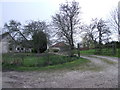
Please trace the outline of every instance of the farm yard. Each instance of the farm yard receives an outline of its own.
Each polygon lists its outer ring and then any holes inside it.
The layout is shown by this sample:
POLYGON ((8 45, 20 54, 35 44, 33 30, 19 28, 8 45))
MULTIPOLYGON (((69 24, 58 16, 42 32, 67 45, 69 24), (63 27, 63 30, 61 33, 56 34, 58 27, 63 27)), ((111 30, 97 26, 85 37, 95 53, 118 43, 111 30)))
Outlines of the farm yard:
POLYGON ((108 50, 106 47, 106 49, 102 49, 101 48, 102 52, 101 54, 96 54, 95 56, 96 49, 82 50, 75 50, 73 51, 74 55, 72 56, 67 55, 65 52, 60 52, 55 50, 55 52, 50 52, 46 51, 46 52, 40 54, 38 53, 7 53, 2 55, 2 68, 3 72, 2 74, 3 78, 2 85, 3 88, 117 88, 118 86, 118 71, 119 49, 120 48, 116 49, 116 54, 112 54, 112 48, 108 50), (80 52, 80 57, 78 57, 78 52, 80 52))
POLYGON ((91 0, 87 1, 90 4, 86 4, 86 1, 77 0, 39 0, 39 3, 35 0, 32 4, 28 2, 24 3, 12 2, 8 3, 4 2, 0 3, 3 8, 3 19, 2 26, 0 32, 0 53, 1 57, 0 66, 2 70, 0 73, 2 75, 0 79, 3 90, 7 88, 110 88, 115 89, 120 87, 118 67, 120 66, 118 64, 120 59, 120 27, 119 22, 120 17, 119 13, 120 9, 120 1, 117 0, 112 3, 108 3, 112 1, 103 0, 104 2, 100 0, 96 2, 91 0), (107 8, 105 3, 106 1, 107 5, 107 8), (115 8, 112 7, 115 6, 115 8))
POLYGON ((3 54, 2 59, 2 71, 3 69, 2 78, 2 87, 5 88, 117 88, 118 86, 118 62, 119 58, 116 56, 119 55, 119 51, 117 48, 117 52, 116 55, 109 56, 108 57, 106 53, 106 56, 97 55, 93 54, 95 53, 95 49, 92 49, 88 50, 80 50, 80 57, 77 56, 77 52, 79 51, 72 51, 76 54, 74 56, 70 57, 69 55, 65 55, 64 52, 47 52, 39 54, 33 53, 9 53, 3 54))

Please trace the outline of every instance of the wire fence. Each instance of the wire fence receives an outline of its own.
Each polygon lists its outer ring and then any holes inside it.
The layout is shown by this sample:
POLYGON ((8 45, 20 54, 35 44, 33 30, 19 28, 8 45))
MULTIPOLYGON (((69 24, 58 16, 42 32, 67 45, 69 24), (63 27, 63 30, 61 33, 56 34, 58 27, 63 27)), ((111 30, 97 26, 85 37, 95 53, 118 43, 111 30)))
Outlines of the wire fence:
POLYGON ((97 45, 95 48, 95 54, 102 54, 105 55, 103 54, 108 55, 115 55, 116 53, 116 44, 115 43, 113 44, 101 45, 97 45))

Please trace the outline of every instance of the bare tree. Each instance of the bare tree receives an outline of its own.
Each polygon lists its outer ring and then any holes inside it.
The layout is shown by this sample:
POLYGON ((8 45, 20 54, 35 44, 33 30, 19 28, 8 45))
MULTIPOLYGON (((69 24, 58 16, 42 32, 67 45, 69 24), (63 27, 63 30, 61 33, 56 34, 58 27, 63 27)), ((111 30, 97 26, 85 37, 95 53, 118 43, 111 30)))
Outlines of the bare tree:
POLYGON ((7 24, 6 22, 4 25, 4 31, 5 29, 7 33, 8 31, 10 35, 15 39, 19 41, 25 39, 23 40, 29 41, 27 39, 23 34, 21 27, 21 23, 14 20, 9 20, 11 21, 7 24))
MULTIPOLYGON (((49 29, 48 29, 48 26, 45 21, 31 21, 31 22, 29 22, 28 24, 24 26, 24 34, 26 37, 29 38, 30 40, 33 40, 34 39, 34 41, 32 41, 32 44, 35 44, 33 42, 39 42, 35 40, 38 40, 38 37, 40 39, 39 34, 41 34, 41 33, 45 33, 46 38, 45 39, 47 38, 47 44, 49 44, 50 43, 50 40, 49 40, 49 29), (35 37, 33 38, 33 36, 35 37)), ((39 48, 40 44, 37 45, 39 48)), ((42 41, 41 41, 41 44, 42 44, 42 41)), ((33 45, 34 47, 35 45, 33 45)), ((42 40, 42 38, 41 39, 42 40)), ((42 36, 42 35, 41 35, 42 36)), ((39 41, 40 42, 40 41, 39 41)))
POLYGON ((75 34, 76 30, 77 28, 78 30, 78 26, 80 23, 79 15, 80 11, 79 3, 74 1, 70 2, 72 3, 68 3, 68 2, 64 4, 62 4, 60 5, 60 9, 59 13, 55 14, 56 15, 52 17, 53 21, 53 24, 56 30, 57 35, 66 41, 70 45, 70 49, 73 50, 74 48, 74 39, 73 35, 75 34))
POLYGON ((6 22, 4 25, 4 31, 5 29, 7 33, 8 31, 11 35, 11 36, 15 37, 13 36, 16 36, 17 33, 21 32, 20 29, 21 23, 14 20, 9 20, 11 21, 7 24, 6 22))
POLYGON ((83 38, 84 42, 86 45, 87 46, 89 47, 90 45, 94 46, 92 45, 93 43, 95 48, 98 42, 99 45, 102 45, 102 43, 107 41, 111 38, 109 37, 111 33, 111 32, 107 24, 107 22, 103 21, 105 20, 99 19, 95 18, 97 19, 93 19, 90 25, 84 26, 84 28, 85 34, 83 38))
POLYGON ((120 18, 120 13, 119 8, 115 8, 110 14, 110 16, 111 16, 109 20, 110 24, 114 30, 114 31, 118 33, 119 36, 120 34, 120 28, 119 30, 120 26, 119 24, 120 18))
POLYGON ((106 37, 108 40, 109 35, 110 37, 111 32, 108 26, 107 27, 107 23, 103 20, 102 19, 98 20, 97 19, 95 20, 97 31, 98 29, 98 33, 99 45, 103 44, 102 43, 102 41, 106 40, 106 37))
POLYGON ((41 31, 46 32, 47 28, 46 22, 42 21, 32 21, 30 22, 26 25, 24 27, 24 32, 23 32, 26 37, 30 39, 32 38, 33 34, 38 32, 41 31))
POLYGON ((97 36, 97 32, 96 27, 94 23, 89 24, 91 25, 84 25, 82 29, 83 29, 84 34, 82 36, 83 42, 81 42, 85 45, 83 46, 87 46, 89 48, 90 47, 94 47, 96 45, 97 41, 96 42, 97 36))

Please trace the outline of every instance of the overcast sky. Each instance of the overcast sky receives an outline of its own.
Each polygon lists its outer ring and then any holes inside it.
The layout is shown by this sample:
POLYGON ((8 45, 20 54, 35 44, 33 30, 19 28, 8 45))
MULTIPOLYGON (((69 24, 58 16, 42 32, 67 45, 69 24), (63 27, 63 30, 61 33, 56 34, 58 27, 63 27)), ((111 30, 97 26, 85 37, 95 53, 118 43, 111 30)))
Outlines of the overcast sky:
MULTIPOLYGON (((0 27, 2 27, 3 26, 5 22, 9 22, 11 19, 19 21, 23 24, 27 21, 32 20, 44 20, 48 22, 52 21, 51 20, 51 16, 55 14, 59 9, 59 4, 63 3, 67 1, 73 1, 71 0, 0 0, 0 10, 2 14, 0 16, 2 20, 2 22, 0 22, 0 27)), ((109 16, 110 11, 116 7, 117 7, 118 1, 120 0, 76 0, 74 1, 78 1, 81 8, 81 11, 82 13, 80 17, 84 23, 89 23, 89 21, 93 18, 101 18, 105 19, 110 17, 109 16)))
MULTIPOLYGON (((51 16, 55 14, 59 9, 59 4, 63 3, 67 1, 73 1, 71 0, 0 0, 0 7, 2 11, 2 19, 3 23, 7 22, 12 19, 19 21, 23 23, 28 20, 28 21, 31 20, 44 20, 49 22, 50 20, 51 22, 51 16)), ((88 23, 91 19, 92 18, 98 17, 99 18, 104 18, 108 17, 110 11, 117 6, 119 0, 75 0, 79 2, 81 9, 82 14, 81 15, 82 20, 86 23, 88 23)))

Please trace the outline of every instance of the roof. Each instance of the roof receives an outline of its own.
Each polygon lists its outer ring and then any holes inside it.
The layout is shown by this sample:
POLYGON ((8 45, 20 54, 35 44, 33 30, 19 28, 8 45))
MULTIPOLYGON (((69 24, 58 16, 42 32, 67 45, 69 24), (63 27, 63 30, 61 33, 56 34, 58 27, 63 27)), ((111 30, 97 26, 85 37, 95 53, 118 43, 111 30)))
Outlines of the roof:
POLYGON ((0 35, 0 41, 6 37, 6 36, 10 33, 6 32, 0 35))
POLYGON ((5 37, 9 35, 15 42, 15 39, 8 33, 10 32, 6 32, 1 35, 0 36, 0 41, 5 38, 5 37))
POLYGON ((31 43, 29 44, 28 42, 27 44, 25 43, 27 39, 24 37, 25 38, 24 42, 23 40, 21 44, 21 42, 17 42, 10 34, 9 32, 6 32, 1 35, 0 36, 0 41, 5 38, 5 37, 9 35, 15 43, 19 45, 24 45, 22 44, 29 46, 27 47, 32 47, 31 44, 32 46, 31 41, 32 40, 29 40, 27 41, 31 43))
POLYGON ((63 42, 59 42, 55 44, 50 47, 62 47, 68 45, 63 42))
POLYGON ((8 35, 10 33, 6 32, 1 35, 0 36, 2 39, 8 35))

